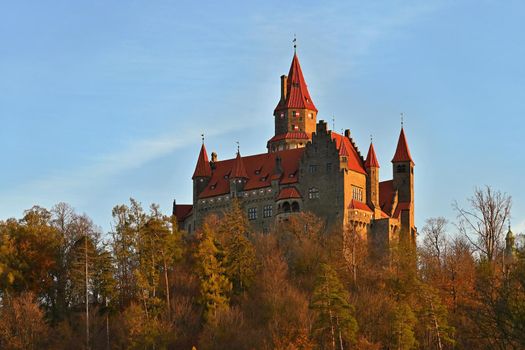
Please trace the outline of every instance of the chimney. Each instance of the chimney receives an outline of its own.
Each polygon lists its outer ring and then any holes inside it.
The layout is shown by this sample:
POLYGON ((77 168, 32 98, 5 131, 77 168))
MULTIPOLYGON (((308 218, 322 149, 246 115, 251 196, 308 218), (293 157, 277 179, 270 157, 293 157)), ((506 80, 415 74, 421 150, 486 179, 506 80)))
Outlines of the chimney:
POLYGON ((345 137, 350 138, 350 131, 349 129, 345 129, 344 134, 345 137))
POLYGON ((279 174, 279 175, 283 173, 282 162, 282 160, 280 156, 278 154, 275 159, 275 174, 279 174))
POLYGON ((172 213, 175 217, 176 213, 176 199, 173 200, 173 206, 172 213))
POLYGON ((216 166, 217 158, 217 153, 212 151, 211 156, 210 166, 212 170, 215 170, 216 166))
POLYGON ((281 101, 285 101, 287 97, 287 81, 288 77, 286 75, 282 75, 281 78, 281 101))

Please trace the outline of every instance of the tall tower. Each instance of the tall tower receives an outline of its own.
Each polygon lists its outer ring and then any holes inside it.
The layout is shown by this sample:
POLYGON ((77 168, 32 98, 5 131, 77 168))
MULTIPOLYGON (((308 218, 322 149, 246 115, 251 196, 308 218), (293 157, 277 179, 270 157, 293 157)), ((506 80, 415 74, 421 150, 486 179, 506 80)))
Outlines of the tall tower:
POLYGON ((198 197, 206 187, 210 180, 212 175, 212 171, 205 146, 203 141, 197 162, 194 173, 192 177, 193 183, 193 204, 197 203, 198 197))
POLYGON ((372 142, 371 141, 365 163, 365 166, 367 174, 367 178, 366 193, 367 203, 374 211, 374 218, 380 218, 381 212, 380 204, 379 199, 379 170, 380 166, 376 156, 375 150, 372 142))
POLYGON ((409 236, 415 242, 414 203, 414 163, 411 157, 403 127, 402 126, 395 154, 392 160, 393 166, 393 188, 398 194, 398 203, 397 205, 400 211, 401 233, 409 236))
POLYGON ((275 135, 267 142, 268 152, 273 152, 285 149, 304 147, 311 138, 316 126, 316 122, 317 110, 311 98, 302 71, 297 54, 295 51, 288 75, 281 76, 281 97, 274 111, 275 125, 275 135))

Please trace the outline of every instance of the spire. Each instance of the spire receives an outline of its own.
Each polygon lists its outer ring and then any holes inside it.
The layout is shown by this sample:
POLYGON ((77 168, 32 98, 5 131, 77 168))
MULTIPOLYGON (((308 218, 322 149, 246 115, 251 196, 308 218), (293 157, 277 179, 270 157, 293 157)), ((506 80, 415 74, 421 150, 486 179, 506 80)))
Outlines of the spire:
POLYGON ((230 175, 230 178, 243 178, 248 179, 248 176, 245 167, 244 168, 244 163, 241 156, 239 150, 236 157, 234 161, 230 175))
POLYGON ((293 58, 286 82, 286 96, 277 104, 276 110, 291 108, 306 109, 315 110, 313 111, 318 112, 309 94, 296 51, 293 58))
POLYGON ((192 179, 194 179, 197 177, 211 177, 212 170, 209 162, 207 152, 203 141, 199 155, 197 163, 192 179))
POLYGON ((370 146, 368 152, 367 157, 365 161, 365 168, 373 168, 371 167, 379 168, 380 166, 378 161, 376 155, 373 145, 373 144, 371 141, 370 146))
POLYGON ((408 146, 403 128, 401 128, 401 130, 396 150, 395 154, 392 160, 392 162, 405 162, 409 161, 413 163, 408 146))

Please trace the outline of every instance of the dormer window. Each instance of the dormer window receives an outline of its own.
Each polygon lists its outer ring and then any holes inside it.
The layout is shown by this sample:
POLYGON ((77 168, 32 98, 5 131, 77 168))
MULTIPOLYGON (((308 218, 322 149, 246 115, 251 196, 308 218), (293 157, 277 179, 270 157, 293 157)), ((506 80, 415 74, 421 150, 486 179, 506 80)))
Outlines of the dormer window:
POLYGON ((211 185, 210 188, 211 190, 215 190, 216 186, 217 185, 211 185))
POLYGON ((224 179, 228 179, 230 177, 228 175, 224 175, 224 179))

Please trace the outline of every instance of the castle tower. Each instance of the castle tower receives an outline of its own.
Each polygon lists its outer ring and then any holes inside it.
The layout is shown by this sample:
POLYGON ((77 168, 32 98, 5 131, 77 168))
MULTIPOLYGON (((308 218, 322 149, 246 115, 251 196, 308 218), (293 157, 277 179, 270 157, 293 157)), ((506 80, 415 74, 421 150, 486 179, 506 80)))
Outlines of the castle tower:
POLYGON ((368 206, 374 211, 374 218, 380 218, 381 213, 379 197, 379 170, 380 166, 376 156, 375 150, 372 142, 371 141, 369 148, 367 156, 365 162, 365 167, 367 174, 366 194, 367 202, 368 206))
POLYGON ((246 183, 249 178, 248 176, 239 150, 238 149, 236 157, 233 164, 231 172, 229 176, 230 184, 230 192, 233 197, 237 197, 238 192, 242 192, 246 183))
POLYGON ((398 194, 398 200, 397 207, 400 213, 401 229, 401 235, 406 234, 415 242, 414 203, 414 163, 411 157, 403 127, 402 126, 396 150, 396 151, 392 160, 393 166, 393 188, 398 194))
POLYGON ((200 194, 206 187, 212 175, 212 171, 205 146, 203 141, 201 148, 198 158, 194 173, 192 177, 193 183, 193 202, 196 203, 200 194))
POLYGON ((273 152, 285 149, 304 147, 311 138, 316 126, 316 122, 317 110, 310 96, 301 68, 297 54, 295 52, 288 75, 281 76, 281 97, 274 111, 275 125, 275 134, 267 143, 268 152, 273 152))

